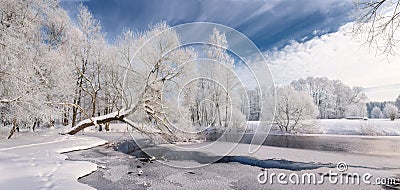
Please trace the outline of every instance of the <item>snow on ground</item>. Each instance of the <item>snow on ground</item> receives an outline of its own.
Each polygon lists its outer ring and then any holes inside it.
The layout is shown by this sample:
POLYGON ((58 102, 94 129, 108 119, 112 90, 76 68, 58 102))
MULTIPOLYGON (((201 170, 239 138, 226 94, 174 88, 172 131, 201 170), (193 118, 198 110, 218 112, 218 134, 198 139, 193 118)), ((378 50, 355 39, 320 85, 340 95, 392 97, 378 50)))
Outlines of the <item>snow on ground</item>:
MULTIPOLYGON (((319 120, 305 121, 306 125, 302 126, 298 126, 296 131, 302 134, 319 134, 342 135, 358 135, 381 136, 400 136, 400 119, 393 121, 386 119, 371 119, 367 120, 337 119, 317 119, 319 120)), ((248 121, 248 129, 255 131, 259 121, 248 121)), ((277 126, 273 126, 269 132, 272 134, 279 134, 281 133, 277 126)))
MULTIPOLYGON (((79 177, 89 174, 97 169, 96 164, 80 161, 68 161, 66 156, 60 153, 88 148, 105 143, 107 141, 87 135, 79 135, 73 136, 57 134, 66 129, 52 130, 44 130, 36 133, 26 132, 17 133, 11 140, 0 139, 0 187, 3 189, 92 189, 92 188, 77 181, 79 177)), ((261 160, 269 158, 280 160, 285 160, 309 163, 327 163, 334 164, 340 161, 346 162, 353 171, 362 172, 370 172, 378 176, 388 176, 395 175, 400 173, 399 156, 377 156, 343 153, 293 149, 263 146, 258 152, 252 155, 248 155, 248 145, 243 144, 239 144, 230 155, 237 156, 249 156, 261 160)), ((391 121, 383 119, 362 121, 364 120, 358 120, 337 119, 335 120, 317 120, 316 124, 319 134, 338 135, 385 135, 400 135, 400 121, 391 121)), ((221 150, 226 150, 227 142, 217 142, 215 149, 209 149, 211 155, 222 155, 221 150)), ((110 132, 125 132, 131 129, 125 124, 112 124, 110 132)), ((92 127, 85 131, 91 134, 98 129, 92 127)), ((113 134, 103 132, 100 134, 113 134)))
POLYGON ((390 136, 396 136, 400 135, 400 120, 391 121, 388 119, 379 119, 359 120, 337 119, 324 119, 316 121, 319 127, 320 133, 325 134, 353 135, 369 135, 390 136))
POLYGON ((3 139, 0 140, 0 187, 3 189, 94 189, 87 185, 81 184, 76 180, 80 177, 89 174, 97 169, 97 165, 90 162, 76 161, 68 161, 66 156, 60 153, 90 148, 106 143, 106 141, 95 137, 80 136, 58 135, 58 130, 47 130, 36 133, 21 133, 9 140, 3 139))

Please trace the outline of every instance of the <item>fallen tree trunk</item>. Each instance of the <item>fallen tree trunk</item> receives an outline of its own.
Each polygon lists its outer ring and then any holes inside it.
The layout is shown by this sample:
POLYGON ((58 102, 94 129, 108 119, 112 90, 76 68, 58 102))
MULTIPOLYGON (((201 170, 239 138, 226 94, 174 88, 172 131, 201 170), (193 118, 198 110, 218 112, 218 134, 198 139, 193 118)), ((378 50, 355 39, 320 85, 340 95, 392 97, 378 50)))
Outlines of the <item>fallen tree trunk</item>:
MULTIPOLYGON (((112 112, 112 113, 97 117, 93 117, 88 119, 86 119, 80 122, 75 126, 68 132, 65 134, 68 134, 73 135, 86 128, 92 126, 100 124, 104 124, 108 122, 115 121, 120 121, 125 122, 124 119, 127 115, 131 113, 134 110, 120 110, 122 111, 112 112)), ((136 130, 140 130, 139 128, 136 130)))
POLYGON ((109 122, 114 121, 120 121, 125 123, 129 125, 134 129, 141 133, 145 134, 152 138, 153 138, 157 135, 159 135, 163 137, 162 139, 170 143, 177 141, 177 139, 172 133, 168 133, 168 134, 160 130, 161 131, 150 131, 144 130, 139 127, 136 126, 134 122, 125 117, 127 117, 127 116, 135 111, 135 109, 130 109, 126 110, 123 110, 104 115, 102 116, 89 118, 84 120, 80 122, 75 126, 68 132, 63 134, 66 134, 73 135, 86 128, 92 126, 109 123, 109 122))
POLYGON ((96 125, 103 124, 113 121, 121 121, 128 124, 136 130, 147 135, 151 137, 157 135, 162 136, 162 141, 173 142, 178 141, 177 137, 169 126, 168 122, 157 114, 162 114, 162 87, 166 80, 172 80, 172 78, 177 76, 178 72, 172 76, 168 75, 159 78, 160 67, 161 63, 161 59, 155 63, 152 69, 148 72, 143 90, 138 97, 136 104, 132 104, 126 109, 101 116, 97 117, 92 117, 84 120, 80 122, 70 130, 67 134, 73 135, 77 133, 85 128, 96 125), (143 111, 157 121, 157 123, 154 129, 144 130, 136 126, 133 121, 127 119, 127 116, 134 113, 139 109, 142 109, 143 106, 143 111))

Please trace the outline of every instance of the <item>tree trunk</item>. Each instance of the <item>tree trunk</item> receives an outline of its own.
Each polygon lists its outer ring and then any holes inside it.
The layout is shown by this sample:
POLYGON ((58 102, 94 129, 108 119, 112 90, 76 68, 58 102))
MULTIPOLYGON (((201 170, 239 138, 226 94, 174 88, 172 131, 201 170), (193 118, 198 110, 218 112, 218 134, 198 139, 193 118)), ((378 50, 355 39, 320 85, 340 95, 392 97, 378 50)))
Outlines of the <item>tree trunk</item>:
MULTIPOLYGON (((82 69, 81 73, 83 73, 79 75, 77 82, 77 97, 75 97, 74 102, 74 104, 80 106, 82 93, 83 78, 83 74, 85 74, 86 70, 86 61, 84 60, 82 60, 82 69)), ((72 119, 71 127, 73 127, 75 126, 78 112, 78 107, 74 106, 73 108, 72 119)))
POLYGON ((123 121, 124 123, 124 117, 128 114, 121 113, 123 114, 120 114, 116 112, 101 116, 96 118, 86 119, 82 121, 75 126, 74 126, 72 130, 67 133, 68 134, 73 135, 84 129, 88 127, 93 126, 96 124, 102 124, 113 121, 123 121))
MULTIPOLYGON (((216 113, 218 117, 218 121, 219 127, 222 127, 222 122, 220 110, 220 107, 217 101, 216 105, 216 109, 217 113, 216 113)), ((213 126, 214 124, 216 122, 213 122, 213 126)), ((212 116, 211 118, 213 118, 212 116)))
POLYGON ((77 109, 78 108, 74 107, 72 109, 73 114, 72 112, 72 116, 71 127, 74 127, 76 122, 77 113, 77 109))
POLYGON ((226 97, 225 102, 226 106, 225 104, 225 124, 224 122, 225 130, 228 126, 228 109, 229 95, 230 94, 226 93, 226 97))
POLYGON ((92 98, 92 117, 94 117, 96 112, 96 106, 97 92, 94 92, 94 94, 92 98))
POLYGON ((37 120, 36 117, 31 128, 34 133, 35 129, 35 128, 37 120))
POLYGON ((69 123, 69 108, 64 107, 63 117, 63 121, 62 122, 64 126, 67 126, 69 123))
POLYGON ((12 137, 16 130, 20 130, 18 128, 17 120, 15 117, 13 120, 13 127, 10 132, 9 136, 6 138, 9 139, 12 137))
POLYGON ((54 119, 50 118, 49 123, 49 128, 50 128, 54 127, 55 121, 54 119))
MULTIPOLYGON (((112 112, 112 109, 111 111, 112 108, 109 108, 107 105, 106 108, 104 110, 104 114, 106 115, 112 112)), ((106 122, 108 123, 105 123, 105 129, 106 131, 110 131, 110 122, 106 122)), ((106 102, 108 102, 107 99, 106 102)))
POLYGON ((286 125, 283 127, 285 127, 285 131, 288 132, 288 128, 290 123, 290 116, 289 109, 289 105, 290 104, 286 103, 285 108, 286 121, 286 125))
POLYGON ((110 131, 110 122, 106 122, 108 123, 105 123, 105 129, 106 131, 110 131))
MULTIPOLYGON (((126 116, 135 112, 140 104, 136 104, 138 105, 133 108, 129 109, 115 112, 105 115, 88 119, 86 119, 80 122, 68 132, 65 134, 73 135, 86 128, 91 126, 104 124, 113 121, 120 121, 126 123, 136 130, 147 135, 151 136, 155 134, 161 135, 166 142, 174 142, 178 139, 171 133, 165 133, 164 131, 156 132, 151 132, 142 130, 141 128, 136 126, 133 122, 126 118, 126 116)), ((152 116, 154 119, 158 118, 157 116, 153 115, 152 116)), ((158 124, 161 125, 165 125, 163 122, 162 124, 158 124)))

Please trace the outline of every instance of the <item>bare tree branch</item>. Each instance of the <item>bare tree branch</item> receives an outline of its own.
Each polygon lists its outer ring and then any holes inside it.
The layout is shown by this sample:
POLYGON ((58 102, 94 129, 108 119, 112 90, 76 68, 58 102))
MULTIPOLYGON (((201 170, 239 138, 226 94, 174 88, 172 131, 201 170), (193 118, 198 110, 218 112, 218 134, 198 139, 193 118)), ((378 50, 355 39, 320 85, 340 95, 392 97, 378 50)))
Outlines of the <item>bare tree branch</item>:
POLYGON ((380 54, 393 55, 397 54, 397 45, 400 41, 399 35, 400 19, 400 0, 377 0, 367 1, 361 0, 355 3, 358 10, 358 17, 356 21, 355 27, 353 32, 358 35, 366 35, 365 40, 367 44, 368 42, 370 48, 374 48, 380 54))

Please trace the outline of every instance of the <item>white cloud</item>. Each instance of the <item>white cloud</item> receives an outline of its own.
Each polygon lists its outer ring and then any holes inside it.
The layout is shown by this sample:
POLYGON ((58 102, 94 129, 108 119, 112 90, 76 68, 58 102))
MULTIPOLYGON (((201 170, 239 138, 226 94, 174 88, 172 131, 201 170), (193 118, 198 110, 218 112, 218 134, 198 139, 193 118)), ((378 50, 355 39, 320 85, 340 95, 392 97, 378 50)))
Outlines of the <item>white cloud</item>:
MULTIPOLYGON (((281 50, 277 50, 265 53, 271 70, 277 84, 285 84, 291 81, 302 77, 313 76, 325 76, 332 79, 339 79, 349 85, 354 86, 373 87, 400 83, 400 56, 391 57, 388 62, 386 55, 377 56, 374 49, 370 48, 364 44, 362 39, 357 39, 351 34, 352 23, 348 23, 340 28, 338 32, 323 35, 312 39, 303 43, 293 41, 292 43, 281 50)), ((394 90, 393 97, 396 97, 400 92, 394 90)), ((378 93, 373 99, 380 99, 378 93)), ((390 97, 386 93, 386 97, 390 97)))

